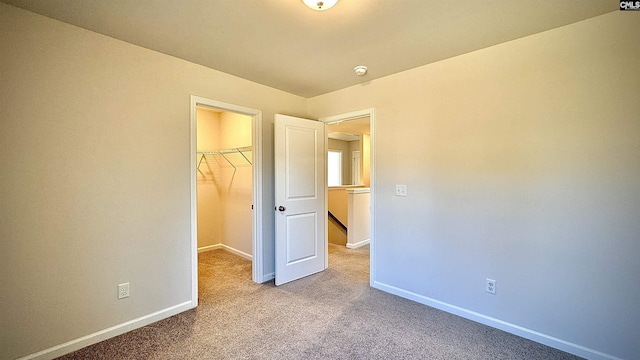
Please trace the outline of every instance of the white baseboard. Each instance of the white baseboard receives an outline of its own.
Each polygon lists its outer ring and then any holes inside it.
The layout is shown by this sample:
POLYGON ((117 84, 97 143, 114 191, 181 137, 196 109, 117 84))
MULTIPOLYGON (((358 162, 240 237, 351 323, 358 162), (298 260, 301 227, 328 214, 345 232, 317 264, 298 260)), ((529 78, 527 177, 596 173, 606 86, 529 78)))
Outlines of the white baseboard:
POLYGON ((446 312, 451 313, 476 322, 505 331, 512 334, 564 351, 587 359, 596 360, 623 360, 621 358, 579 345, 510 323, 469 310, 424 296, 373 280, 372 287, 446 312))
POLYGON ((244 258, 248 260, 252 260, 252 255, 246 253, 236 249, 228 246, 224 244, 221 244, 221 248, 227 251, 244 258))
POLYGON ((218 249, 222 249, 227 251, 244 258, 248 260, 252 260, 252 255, 246 253, 221 243, 217 244, 202 247, 198 248, 198 253, 214 250, 218 249))
MULTIPOLYGON (((194 304, 191 300, 176 305, 114 326, 70 341, 41 351, 18 359, 21 360, 48 360, 53 359, 107 339, 123 334, 130 331, 172 316, 182 312, 196 307, 198 303, 194 304)), ((242 257, 251 260, 253 256, 223 244, 216 244, 198 248, 198 253, 219 249, 223 249, 242 257)), ((265 282, 274 278, 274 272, 264 276, 265 282)))
POLYGON ((346 246, 347 248, 352 249, 353 249, 366 245, 370 243, 370 239, 367 239, 353 244, 347 243, 346 246))
POLYGON ((213 245, 206 246, 200 247, 197 249, 198 253, 214 250, 218 249, 222 247, 222 244, 215 244, 213 245))
POLYGON ((99 342, 147 325, 196 307, 197 303, 195 304, 190 300, 150 314, 114 326, 82 337, 21 358, 18 360, 50 360, 99 342))

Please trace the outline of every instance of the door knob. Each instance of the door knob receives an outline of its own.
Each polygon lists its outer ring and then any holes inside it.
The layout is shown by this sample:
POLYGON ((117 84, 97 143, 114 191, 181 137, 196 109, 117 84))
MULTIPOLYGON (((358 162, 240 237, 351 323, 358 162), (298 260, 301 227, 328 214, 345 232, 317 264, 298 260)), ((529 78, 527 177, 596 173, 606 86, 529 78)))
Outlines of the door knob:
POLYGON ((280 210, 281 212, 286 210, 287 209, 283 206, 279 206, 278 208, 279 212, 280 210))

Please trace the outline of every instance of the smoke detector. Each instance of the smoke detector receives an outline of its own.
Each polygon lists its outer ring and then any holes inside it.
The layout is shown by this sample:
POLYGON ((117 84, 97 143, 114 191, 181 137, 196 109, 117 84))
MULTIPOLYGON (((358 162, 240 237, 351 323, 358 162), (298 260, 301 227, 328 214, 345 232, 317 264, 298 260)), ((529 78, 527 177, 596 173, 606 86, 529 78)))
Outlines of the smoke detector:
POLYGON ((367 67, 365 66, 356 66, 354 69, 356 75, 359 76, 364 76, 367 72, 367 67))

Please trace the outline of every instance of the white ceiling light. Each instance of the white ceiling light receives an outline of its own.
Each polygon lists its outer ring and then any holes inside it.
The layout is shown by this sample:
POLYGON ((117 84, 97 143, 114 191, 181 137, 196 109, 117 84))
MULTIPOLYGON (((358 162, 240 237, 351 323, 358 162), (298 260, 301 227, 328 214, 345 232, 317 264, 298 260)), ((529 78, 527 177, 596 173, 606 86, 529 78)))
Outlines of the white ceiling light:
POLYGON ((355 72, 357 76, 364 76, 367 72, 367 67, 365 66, 356 66, 354 69, 355 72))
POLYGON ((308 7, 314 10, 321 11, 327 10, 334 6, 338 1, 339 0, 302 0, 308 7))

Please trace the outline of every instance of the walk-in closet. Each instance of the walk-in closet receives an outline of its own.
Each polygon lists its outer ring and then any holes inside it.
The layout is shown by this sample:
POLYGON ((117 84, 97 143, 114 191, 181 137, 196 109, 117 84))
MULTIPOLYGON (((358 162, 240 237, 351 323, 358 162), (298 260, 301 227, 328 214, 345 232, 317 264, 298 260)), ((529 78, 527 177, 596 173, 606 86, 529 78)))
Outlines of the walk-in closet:
POLYGON ((197 129, 196 181, 197 203, 197 239, 199 252, 225 250, 248 259, 252 259, 252 209, 253 183, 252 165, 253 161, 252 140, 252 117, 246 115, 204 107, 197 107, 196 115, 197 129))

